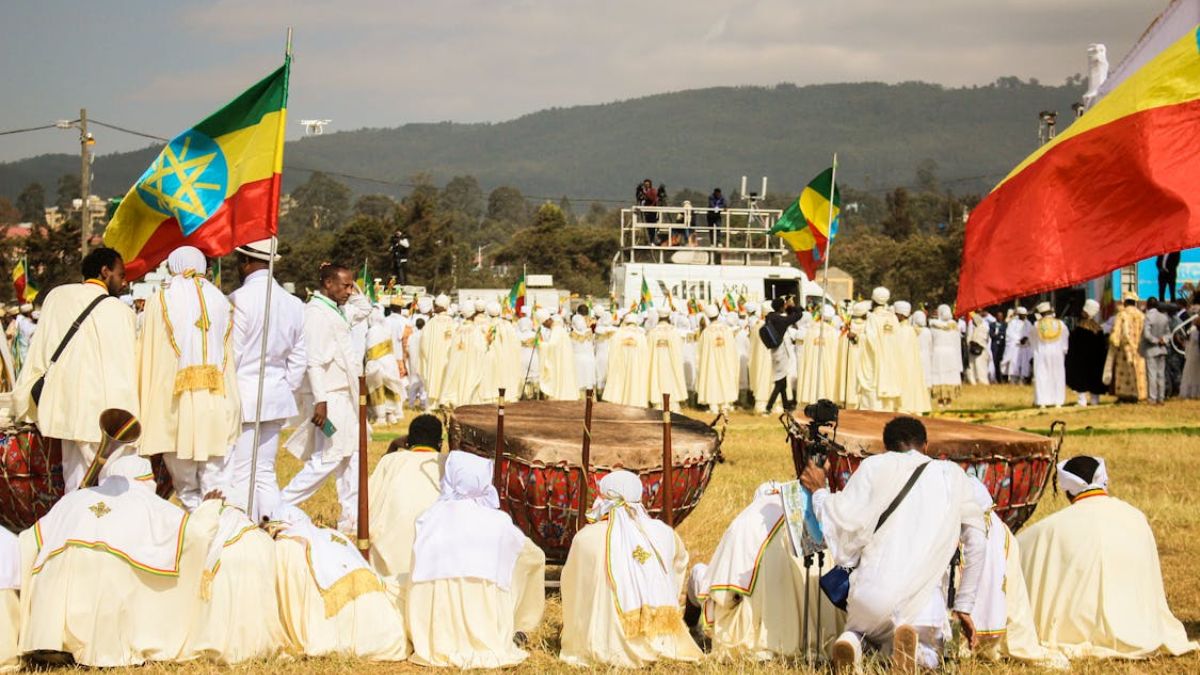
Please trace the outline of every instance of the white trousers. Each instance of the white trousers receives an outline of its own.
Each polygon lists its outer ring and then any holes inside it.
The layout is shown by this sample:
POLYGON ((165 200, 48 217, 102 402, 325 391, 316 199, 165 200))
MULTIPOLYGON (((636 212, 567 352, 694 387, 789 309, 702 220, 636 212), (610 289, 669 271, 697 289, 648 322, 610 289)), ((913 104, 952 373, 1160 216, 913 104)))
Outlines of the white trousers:
POLYGON ((357 523, 358 477, 358 453, 339 459, 326 459, 322 453, 314 452, 302 468, 283 489, 280 495, 281 501, 298 507, 305 501, 314 496, 327 478, 333 475, 338 498, 341 508, 337 528, 344 533, 354 537, 357 523))
MULTIPOLYGON (((264 514, 264 509, 280 502, 280 490, 275 470, 280 433, 285 421, 281 420, 261 421, 255 476, 254 514, 249 514, 254 522, 259 522, 264 514)), ((235 446, 227 459, 225 468, 226 502, 245 510, 249 497, 251 469, 254 461, 254 422, 244 424, 235 446)))
POLYGON ((199 507, 208 492, 215 489, 225 492, 227 488, 225 482, 225 457, 214 457, 206 461, 198 461, 187 459, 179 459, 174 453, 164 453, 162 457, 172 479, 176 494, 184 508, 190 512, 199 507))
POLYGON ((63 439, 61 443, 61 447, 64 487, 64 493, 69 493, 79 489, 81 483, 91 462, 96 455, 98 448, 98 443, 82 442, 63 439))

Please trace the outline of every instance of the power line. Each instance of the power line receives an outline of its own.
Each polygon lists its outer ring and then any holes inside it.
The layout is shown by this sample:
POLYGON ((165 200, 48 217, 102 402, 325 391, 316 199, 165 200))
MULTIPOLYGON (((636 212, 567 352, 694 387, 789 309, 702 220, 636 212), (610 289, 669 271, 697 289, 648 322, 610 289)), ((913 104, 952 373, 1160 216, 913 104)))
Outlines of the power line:
POLYGON ((92 118, 88 118, 90 123, 125 133, 165 143, 171 140, 156 135, 138 131, 107 123, 92 118))
POLYGON ((0 135, 10 135, 42 130, 56 128, 58 124, 52 123, 50 124, 27 128, 0 131, 0 135))

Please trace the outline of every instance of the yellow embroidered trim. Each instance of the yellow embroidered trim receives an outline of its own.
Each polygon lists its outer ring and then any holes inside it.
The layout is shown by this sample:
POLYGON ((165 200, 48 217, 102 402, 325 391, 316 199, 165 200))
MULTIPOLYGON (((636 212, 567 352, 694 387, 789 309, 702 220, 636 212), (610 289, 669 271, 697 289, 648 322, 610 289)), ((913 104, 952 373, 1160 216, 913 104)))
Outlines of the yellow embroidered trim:
POLYGON ((640 637, 651 637, 673 633, 683 628, 682 619, 682 613, 677 607, 652 607, 644 606, 632 611, 620 614, 621 625, 626 638, 633 639, 640 637))
POLYGON ((215 365, 197 365, 183 368, 176 373, 173 394, 177 395, 186 391, 208 390, 216 395, 221 396, 225 394, 224 379, 220 370, 215 365))
POLYGON ((368 399, 369 405, 374 406, 382 405, 391 402, 399 402, 402 400, 399 394, 394 392, 383 385, 368 392, 368 399))
POLYGON ((181 351, 174 338, 174 330, 169 317, 166 303, 162 297, 159 298, 161 309, 162 317, 165 325, 167 337, 173 351, 178 359, 181 355, 181 351))
POLYGON ((321 593, 325 608, 325 618, 330 619, 337 615, 344 607, 365 594, 385 591, 382 583, 372 570, 364 568, 355 570, 344 576, 321 593))
POLYGON ((83 282, 85 284, 90 284, 98 286, 103 289, 106 294, 108 294, 108 288, 104 281, 97 278, 90 278, 83 282))
POLYGON ((366 353, 366 359, 369 361, 376 360, 393 353, 393 346, 391 340, 389 339, 370 347, 366 353))
POLYGON ((1037 329, 1039 337, 1044 341, 1053 341, 1057 339, 1061 336, 1063 327, 1061 322, 1053 318, 1043 318, 1037 322, 1037 329))

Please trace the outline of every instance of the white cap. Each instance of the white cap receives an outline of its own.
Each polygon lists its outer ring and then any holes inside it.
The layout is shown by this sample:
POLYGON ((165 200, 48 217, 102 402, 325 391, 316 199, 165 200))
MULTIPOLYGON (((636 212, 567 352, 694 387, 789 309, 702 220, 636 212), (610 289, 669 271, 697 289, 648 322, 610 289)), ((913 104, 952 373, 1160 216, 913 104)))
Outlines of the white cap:
POLYGON ((487 304, 485 309, 488 315, 494 317, 498 317, 501 312, 501 305, 497 302, 494 301, 487 304))
POLYGON ((873 302, 879 305, 886 305, 890 299, 890 291, 884 287, 877 287, 872 292, 871 298, 873 302))
POLYGON ((450 303, 450 304, 447 310, 448 313, 453 316, 458 316, 460 309, 458 303, 450 303))
POLYGON ((836 312, 833 306, 827 304, 822 307, 822 317, 827 320, 832 320, 836 316, 836 312))
POLYGON ((1021 306, 1017 306, 1016 312, 1018 316, 1027 316, 1028 312, 1027 308, 1021 306))
POLYGON ((856 303, 852 306, 851 313, 851 317, 864 317, 869 313, 871 305, 869 301, 861 301, 856 303))
POLYGON ((953 313, 951 307, 946 304, 940 304, 937 309, 939 320, 945 321, 949 321, 953 319, 953 313))
POLYGON ((535 316, 537 323, 542 324, 551 318, 551 312, 545 308, 538 308, 535 313, 535 316))
POLYGON ((474 303, 474 313, 482 313, 486 311, 487 303, 482 300, 476 300, 474 303))
MULTIPOLYGON (((235 253, 266 262, 270 262, 272 258, 271 253, 271 239, 268 238, 248 243, 235 248, 235 253)), ((277 252, 274 256, 275 261, 279 261, 280 257, 277 252)))
POLYGON ((461 313, 464 318, 470 318, 476 313, 475 304, 470 302, 468 302, 463 304, 460 308, 461 313))
POLYGON ((1100 311, 1100 305, 1095 299, 1087 299, 1083 306, 1083 313, 1087 318, 1094 319, 1100 311))
POLYGON ((579 333, 583 333, 587 331, 587 326, 586 321, 582 315, 575 314, 572 316, 571 323, 572 329, 579 333))
POLYGON ((710 319, 714 319, 718 317, 720 313, 718 306, 714 303, 709 303, 705 308, 705 315, 710 319))
POLYGON ((433 299, 428 296, 422 296, 417 302, 417 309, 419 313, 428 314, 433 310, 433 299))
POLYGON ((33 307, 32 303, 23 303, 20 307, 20 313, 29 313, 33 311, 33 307))
POLYGON ((912 314, 911 320, 914 325, 921 327, 927 327, 927 314, 922 310, 918 310, 912 314))
POLYGON ((450 305, 450 301, 449 297, 444 294, 438 294, 434 299, 434 306, 444 310, 449 309, 450 305))
POLYGON ((622 324, 637 324, 639 321, 639 317, 638 313, 634 312, 627 312, 622 319, 622 324))
POLYGON ((646 323, 651 324, 657 324, 660 318, 659 312, 654 309, 650 309, 646 311, 645 319, 646 323))
POLYGON ((1042 315, 1053 314, 1054 310, 1053 309, 1048 301, 1043 301, 1036 306, 1035 310, 1037 314, 1042 315))
POLYGON ((897 315, 906 317, 911 316, 912 311, 911 304, 906 301, 896 301, 893 306, 894 310, 897 315))
POLYGON ((1056 467, 1056 471, 1059 484, 1065 492, 1075 495, 1091 489, 1107 489, 1109 481, 1105 463, 1103 458, 1092 456, 1091 459, 1095 460, 1097 464, 1092 476, 1079 476, 1069 471, 1065 468, 1070 459, 1059 462, 1056 467))

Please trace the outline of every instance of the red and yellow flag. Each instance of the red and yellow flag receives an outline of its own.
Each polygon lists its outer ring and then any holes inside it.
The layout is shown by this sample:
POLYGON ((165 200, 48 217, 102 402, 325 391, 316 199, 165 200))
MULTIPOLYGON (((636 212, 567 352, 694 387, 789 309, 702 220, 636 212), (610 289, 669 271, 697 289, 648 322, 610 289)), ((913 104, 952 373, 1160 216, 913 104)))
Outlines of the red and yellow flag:
POLYGON ((193 245, 212 258, 226 255, 238 246, 276 234, 290 63, 290 56, 282 66, 215 113, 170 141, 121 202, 104 234, 104 243, 122 253, 128 277, 135 279, 158 266, 175 247, 193 245))
POLYGON ((1200 245, 1200 167, 1195 158, 1200 142, 1200 34, 1193 28, 1131 75, 1058 136, 1025 159, 972 211, 966 229, 956 311, 961 313, 1024 296, 1090 280, 1132 262, 1200 245))
POLYGON ((36 298, 38 294, 38 290, 29 275, 28 270, 28 264, 26 258, 22 257, 17 261, 12 270, 12 278, 14 286, 14 296, 18 304, 23 303, 32 303, 36 298))

